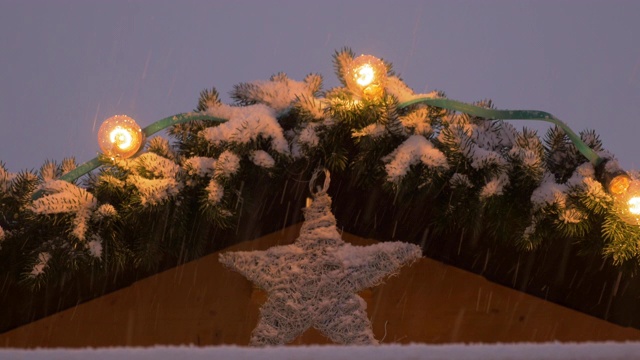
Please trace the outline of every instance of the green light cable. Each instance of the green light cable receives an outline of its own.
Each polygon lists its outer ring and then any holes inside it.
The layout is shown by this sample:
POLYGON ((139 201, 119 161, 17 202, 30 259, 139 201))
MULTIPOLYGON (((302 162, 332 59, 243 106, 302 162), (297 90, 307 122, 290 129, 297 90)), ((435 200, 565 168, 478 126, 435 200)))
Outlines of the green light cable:
POLYGON ((563 122, 551 114, 543 111, 531 110, 501 110, 489 109, 457 101, 444 98, 418 98, 416 99, 404 102, 397 106, 401 109, 416 104, 421 103, 440 108, 462 112, 470 115, 477 116, 488 119, 515 120, 537 120, 550 122, 562 128, 576 147, 595 167, 604 161, 596 152, 592 149, 571 129, 563 122))
MULTIPOLYGON (((195 113, 181 113, 161 119, 142 129, 142 132, 146 138, 170 126, 198 120, 207 120, 222 123, 228 121, 226 119, 195 113)), ((93 170, 102 165, 102 163, 98 156, 78 166, 73 170, 61 176, 59 179, 70 182, 74 181, 93 170)))
MULTIPOLYGON (((222 123, 228 120, 212 116, 196 113, 181 113, 161 119, 142 129, 142 134, 147 138, 160 131, 170 126, 198 120, 207 120, 222 123)), ((82 176, 103 165, 103 163, 98 156, 80 165, 74 169, 62 175, 59 179, 68 182, 73 182, 82 176)), ((37 190, 32 197, 34 200, 41 197, 43 193, 43 190, 37 190)))
POLYGON ((228 119, 225 119, 203 114, 195 113, 181 113, 159 120, 141 130, 144 133, 145 137, 149 137, 154 134, 170 126, 171 126, 188 122, 200 120, 215 121, 213 122, 223 123, 228 121, 228 119))
MULTIPOLYGON (((550 122, 562 128, 579 151, 592 163, 596 166, 605 161, 593 149, 589 148, 575 132, 559 119, 547 112, 534 110, 501 110, 489 109, 445 98, 418 98, 398 104, 398 108, 402 109, 415 104, 423 103, 432 106, 461 112, 488 119, 515 120, 537 120, 550 122)), ((198 120, 206 120, 222 123, 228 121, 226 119, 195 113, 181 113, 161 119, 142 129, 145 138, 150 136, 170 126, 198 120)), ((77 167, 73 170, 61 176, 60 180, 72 182, 103 164, 98 156, 77 167)), ((34 194, 34 198, 41 197, 41 190, 34 194)))

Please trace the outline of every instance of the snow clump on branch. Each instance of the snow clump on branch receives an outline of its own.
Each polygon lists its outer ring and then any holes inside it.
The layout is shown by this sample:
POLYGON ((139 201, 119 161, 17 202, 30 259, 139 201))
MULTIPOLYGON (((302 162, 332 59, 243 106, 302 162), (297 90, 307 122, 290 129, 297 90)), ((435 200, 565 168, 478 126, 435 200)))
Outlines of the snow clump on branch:
POLYGON ((394 183, 398 182, 405 176, 412 166, 421 163, 429 167, 444 169, 449 168, 445 155, 439 150, 428 140, 422 136, 418 135, 412 135, 402 144, 391 153, 382 159, 386 163, 385 167, 387 174, 387 180, 394 183))
POLYGON ((274 150, 282 154, 289 154, 289 146, 287 140, 285 139, 283 130, 275 116, 274 110, 262 104, 257 104, 244 107, 235 107, 224 105, 217 106, 208 110, 209 115, 228 119, 228 121, 217 126, 207 128, 201 131, 200 135, 208 141, 216 145, 226 142, 245 144, 257 140, 259 136, 267 139, 271 139, 271 145, 274 150))
POLYGON ((71 233, 81 241, 85 240, 85 235, 87 228, 87 221, 90 219, 92 211, 97 207, 97 201, 93 195, 85 190, 65 181, 59 180, 52 180, 43 184, 42 189, 48 194, 34 201, 32 205, 32 211, 37 214, 75 213, 73 222, 74 228, 71 233))

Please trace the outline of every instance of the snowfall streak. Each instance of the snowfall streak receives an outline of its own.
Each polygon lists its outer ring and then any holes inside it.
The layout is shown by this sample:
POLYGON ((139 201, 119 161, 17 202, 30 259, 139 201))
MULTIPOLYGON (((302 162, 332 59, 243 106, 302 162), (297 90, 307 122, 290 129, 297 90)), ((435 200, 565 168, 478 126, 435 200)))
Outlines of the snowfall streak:
MULTIPOLYGON (((7 347, 72 347, 177 345, 182 344, 209 345, 233 344, 246 345, 258 318, 260 306, 266 298, 266 294, 256 289, 239 274, 223 268, 216 253, 139 281, 128 287, 18 328, 0 335, 0 345, 7 347)), ((372 321, 375 336, 383 343, 516 342, 640 340, 640 330, 622 327, 490 282, 479 276, 423 257, 395 277, 388 278, 384 284, 359 294, 367 301, 367 312, 372 321)), ((254 240, 235 245, 222 251, 264 250, 273 246, 291 243, 298 235, 299 225, 254 240)), ((292 344, 324 344, 330 342, 311 328, 292 344)), ((342 239, 354 245, 368 245, 376 242, 344 233, 342 239)))

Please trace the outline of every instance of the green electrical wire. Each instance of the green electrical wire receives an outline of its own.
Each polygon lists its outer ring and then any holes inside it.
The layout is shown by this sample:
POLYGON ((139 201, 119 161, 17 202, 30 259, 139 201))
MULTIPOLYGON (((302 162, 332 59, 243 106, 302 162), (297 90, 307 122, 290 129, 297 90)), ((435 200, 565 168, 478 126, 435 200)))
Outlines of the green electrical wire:
MULTIPOLYGON (((226 119, 195 113, 181 113, 161 119, 142 129, 142 132, 146 138, 170 126, 198 120, 207 120, 222 123, 227 121, 226 119)), ((102 164, 98 156, 77 167, 73 170, 61 176, 59 179, 65 181, 72 182, 76 180, 80 177, 86 174, 102 165, 102 164)))
MULTIPOLYGON (((398 109, 421 103, 440 108, 457 111, 488 119, 517 120, 537 120, 550 122, 562 128, 579 151, 592 163, 597 166, 605 160, 592 149, 571 129, 563 122, 551 114, 543 111, 531 110, 501 110, 489 109, 445 98, 418 98, 398 104, 398 109)), ((204 120, 222 123, 228 120, 198 113, 181 113, 161 119, 142 129, 143 136, 148 137, 170 126, 198 120, 204 120)), ((99 157, 95 157, 60 177, 60 180, 72 182, 103 164, 99 157)), ((32 198, 36 199, 41 196, 43 191, 39 189, 32 198)))
MULTIPOLYGON (((193 121, 202 120, 212 121, 222 123, 227 121, 227 119, 220 118, 197 113, 181 113, 161 119, 142 129, 142 134, 147 138, 160 131, 170 126, 176 125, 193 121)), ((73 170, 66 173, 58 179, 69 182, 72 182, 84 175, 103 165, 103 163, 98 156, 80 165, 73 170)), ((43 193, 43 190, 37 190, 32 197, 34 200, 41 197, 43 193)))
POLYGON ((498 110, 485 108, 457 101, 444 98, 418 98, 416 99, 404 102, 397 106, 401 109, 416 104, 421 103, 440 108, 462 112, 470 115, 477 116, 488 119, 515 120, 537 120, 550 122, 562 128, 576 147, 595 167, 604 161, 596 152, 592 149, 571 129, 563 122, 551 114, 543 111, 531 110, 498 110))
POLYGON ((83 175, 88 173, 93 170, 102 165, 102 163, 99 158, 100 157, 96 157, 80 165, 74 169, 62 175, 59 179, 69 182, 72 182, 83 175))
POLYGON ((144 133, 145 137, 149 137, 154 134, 170 126, 171 126, 188 122, 200 120, 215 121, 213 122, 223 123, 229 121, 225 119, 197 113, 182 113, 180 114, 174 115, 157 121, 146 127, 141 131, 144 133))

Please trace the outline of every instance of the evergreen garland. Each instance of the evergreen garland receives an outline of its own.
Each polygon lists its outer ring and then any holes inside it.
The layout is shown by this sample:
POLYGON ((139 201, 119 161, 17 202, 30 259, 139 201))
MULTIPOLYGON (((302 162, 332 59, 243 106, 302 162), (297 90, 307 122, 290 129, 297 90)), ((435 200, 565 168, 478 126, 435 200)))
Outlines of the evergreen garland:
MULTIPOLYGON (((58 163, 48 161, 37 171, 8 172, 0 162, 0 271, 36 288, 70 273, 100 270, 106 272, 135 268, 152 268, 168 257, 186 261, 202 256, 212 231, 236 224, 239 209, 252 203, 242 188, 254 186, 270 187, 275 191, 289 180, 306 179, 320 166, 349 178, 351 185, 363 189, 381 187, 399 201, 422 200, 432 216, 425 224, 435 235, 461 231, 469 236, 489 235, 494 241, 527 250, 536 249, 547 241, 564 238, 581 245, 585 252, 599 252, 611 263, 633 270, 640 258, 637 242, 640 228, 623 222, 614 210, 613 201, 596 178, 594 166, 581 155, 560 127, 552 127, 541 140, 535 131, 525 128, 521 131, 504 121, 490 121, 417 103, 399 110, 398 103, 417 97, 386 63, 388 79, 382 98, 362 98, 345 87, 346 70, 356 55, 347 47, 333 54, 335 71, 343 86, 322 91, 322 76, 312 73, 299 83, 281 72, 264 81, 237 84, 232 91, 233 106, 222 104, 215 89, 201 91, 196 111, 230 120, 223 124, 198 120, 168 129, 169 139, 151 138, 143 155, 125 160, 102 159, 105 165, 75 184, 55 179, 77 166, 72 158, 58 163), (46 195, 35 200, 31 196, 40 189, 46 195)), ((610 158, 593 130, 580 133, 581 139, 602 156, 610 158)), ((446 97, 443 92, 434 92, 421 97, 446 97)), ((475 105, 492 108, 492 101, 480 101, 475 105)))

